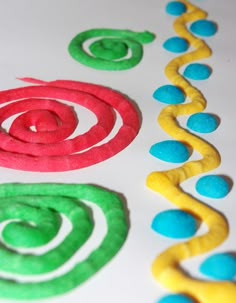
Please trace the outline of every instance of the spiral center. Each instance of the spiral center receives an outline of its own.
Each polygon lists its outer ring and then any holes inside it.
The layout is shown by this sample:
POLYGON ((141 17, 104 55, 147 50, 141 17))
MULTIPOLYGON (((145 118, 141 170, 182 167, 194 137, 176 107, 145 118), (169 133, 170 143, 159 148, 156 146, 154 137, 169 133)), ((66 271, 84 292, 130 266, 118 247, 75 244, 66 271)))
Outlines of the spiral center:
POLYGON ((128 49, 127 45, 123 42, 117 39, 109 38, 105 38, 96 41, 89 46, 89 49, 91 52, 95 57, 107 60, 115 60, 120 59, 124 57, 128 54, 128 49))

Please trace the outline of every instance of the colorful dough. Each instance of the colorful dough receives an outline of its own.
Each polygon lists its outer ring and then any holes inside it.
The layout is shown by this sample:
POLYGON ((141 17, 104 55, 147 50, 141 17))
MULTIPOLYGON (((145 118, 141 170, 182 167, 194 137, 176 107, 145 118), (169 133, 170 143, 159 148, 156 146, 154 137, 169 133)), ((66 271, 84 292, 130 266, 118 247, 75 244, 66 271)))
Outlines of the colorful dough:
POLYGON ((186 124, 189 129, 203 134, 204 133, 209 133, 215 131, 218 126, 219 123, 217 119, 214 115, 206 113, 198 113, 191 115, 188 119, 186 124))
POLYGON ((152 222, 151 226, 154 231, 163 236, 170 238, 176 239, 187 238, 192 236, 196 233, 197 229, 197 220, 187 212, 181 210, 175 209, 171 209, 159 213, 155 216, 152 222))
POLYGON ((0 186, 0 196, 1 222, 10 220, 3 231, 3 240, 0 250, 1 261, 0 266, 1 272, 11 273, 11 277, 17 274, 17 279, 2 277, 0 281, 0 298, 25 300, 32 299, 41 299, 65 293, 76 287, 91 277, 110 261, 122 246, 127 236, 128 228, 126 217, 122 201, 116 194, 90 185, 80 184, 5 184, 0 186), (107 232, 100 245, 94 249, 84 260, 79 261, 65 272, 59 272, 54 276, 42 281, 27 282, 19 280, 30 275, 39 277, 40 274, 52 272, 61 268, 64 263, 70 260, 85 243, 90 236, 93 229, 93 222, 88 212, 86 202, 91 203, 99 207, 105 218, 107 226, 107 232), (20 253, 15 249, 19 247, 23 248, 23 243, 27 243, 24 248, 35 247, 35 236, 41 235, 47 238, 41 245, 51 241, 55 235, 45 235, 49 230, 44 226, 49 224, 50 228, 57 222, 55 230, 57 234, 63 214, 70 222, 71 228, 58 245, 38 255, 31 253, 20 253), (14 244, 16 238, 21 238, 16 244, 16 248, 14 244), (15 239, 11 239, 13 235, 15 239))
POLYGON ((162 298, 162 299, 157 302, 159 303, 196 303, 194 302, 189 298, 183 295, 169 295, 162 298))
POLYGON ((16 114, 20 114, 13 122, 7 134, 3 129, 0 132, 0 165, 4 167, 29 171, 48 172, 65 171, 83 168, 103 161, 115 155, 129 145, 136 136, 140 127, 140 123, 138 114, 134 106, 123 95, 108 88, 98 85, 80 82, 65 80, 61 80, 50 82, 46 82, 34 79, 24 78, 23 81, 39 85, 18 88, 0 92, 0 104, 12 102, 0 108, 0 125, 8 118, 16 114), (67 139, 74 131, 77 125, 77 118, 72 108, 58 101, 59 99, 71 102, 80 105, 93 112, 96 116, 97 120, 97 124, 93 125, 88 131, 80 135, 67 139), (122 124, 119 130, 109 141, 98 146, 98 143, 107 137, 113 129, 115 122, 115 109, 121 117, 122 124), (35 126, 35 132, 30 128, 35 126))
POLYGON ((226 253, 219 253, 211 256, 206 259, 201 265, 199 269, 200 272, 206 276, 215 280, 222 280, 235 281, 236 273, 236 258, 234 254, 226 253))
POLYGON ((167 141, 162 141, 152 145, 149 151, 151 155, 163 161, 174 163, 181 163, 187 161, 190 155, 188 148, 182 143, 178 141, 174 140, 165 140, 167 141))
POLYGON ((168 104, 179 104, 184 102, 185 100, 185 95, 182 90, 177 87, 178 86, 170 85, 166 85, 159 87, 153 94, 154 99, 155 99, 160 102, 168 104))
POLYGON ((203 37, 209 37, 213 35, 217 32, 217 27, 215 23, 211 21, 203 19, 201 21, 201 19, 196 21, 191 24, 190 29, 194 34, 203 37))
POLYGON ((185 69, 183 73, 184 77, 193 80, 204 80, 210 77, 211 73, 211 69, 206 65, 198 63, 193 63, 195 64, 189 64, 185 69))
POLYGON ((168 39, 164 42, 163 46, 166 50, 174 53, 178 53, 185 52, 188 48, 189 46, 187 41, 186 40, 179 37, 173 37, 168 39))
POLYGON ((135 32, 127 30, 103 29, 92 29, 80 33, 72 39, 69 45, 68 50, 71 56, 77 61, 87 66, 100 70, 109 70, 113 71, 130 69, 136 65, 141 61, 143 54, 143 49, 142 44, 153 42, 155 35, 149 32, 135 32), (89 46, 89 51, 84 47, 84 43, 94 38, 98 39, 89 46), (129 51, 132 53, 129 55, 129 51))
POLYGON ((218 199, 224 198, 229 192, 230 191, 230 187, 228 183, 223 177, 215 175, 206 175, 198 179, 195 188, 196 186, 196 191, 201 195, 209 198, 218 199))
POLYGON ((179 70, 182 66, 190 62, 207 57, 211 55, 211 51, 205 42, 192 35, 187 29, 187 23, 206 18, 207 14, 203 11, 185 0, 180 1, 187 6, 187 12, 177 18, 174 24, 174 28, 178 35, 187 40, 194 49, 189 53, 177 57, 170 61, 165 70, 167 76, 170 82, 183 90, 190 102, 185 104, 169 105, 162 110, 159 116, 158 121, 161 127, 173 138, 189 145, 203 157, 200 160, 190 161, 179 167, 167 171, 159 172, 157 171, 150 174, 147 179, 147 187, 163 196, 179 208, 188 212, 206 224, 209 230, 205 234, 192 238, 188 241, 171 246, 157 257, 154 262, 152 268, 152 272, 156 280, 162 285, 174 293, 183 294, 195 302, 202 303, 220 303, 224 302, 231 303, 235 303, 236 293, 236 284, 226 281, 202 281, 193 277, 181 269, 181 262, 192 257, 211 251, 222 243, 227 238, 229 230, 228 223, 224 216, 196 199, 182 190, 180 184, 189 178, 216 168, 220 163, 220 156, 217 150, 210 144, 180 127, 176 117, 183 115, 191 115, 204 110, 206 106, 206 101, 204 97, 198 89, 193 87, 184 77, 180 75, 179 70))
POLYGON ((186 13, 187 8, 186 8, 185 4, 179 1, 172 1, 168 3, 166 7, 166 12, 171 15, 175 16, 179 16, 183 14, 185 11, 186 13))

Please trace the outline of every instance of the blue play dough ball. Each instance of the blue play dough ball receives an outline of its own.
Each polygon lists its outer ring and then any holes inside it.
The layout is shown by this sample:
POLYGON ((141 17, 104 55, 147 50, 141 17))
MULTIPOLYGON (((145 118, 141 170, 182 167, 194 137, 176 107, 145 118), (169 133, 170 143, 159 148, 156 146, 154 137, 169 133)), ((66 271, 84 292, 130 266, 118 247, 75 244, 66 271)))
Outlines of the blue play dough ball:
POLYGON ((184 102, 185 100, 185 95, 183 91, 176 86, 172 85, 166 85, 159 87, 153 94, 154 99, 155 99, 160 102, 167 104, 179 104, 184 102))
POLYGON ((209 133, 215 131, 218 126, 218 122, 216 118, 212 115, 207 113, 197 113, 190 116, 187 121, 187 126, 189 129, 199 133, 209 133))
POLYGON ((211 74, 211 70, 209 66, 203 64, 197 63, 192 63, 194 64, 190 64, 185 68, 184 73, 183 72, 184 77, 194 80, 204 80, 208 78, 211 74))
POLYGON ((170 294, 172 295, 168 295, 160 299, 157 303, 194 303, 191 299, 186 296, 179 294, 181 295, 175 294, 170 294))
POLYGON ((184 39, 180 37, 171 37, 164 42, 163 47, 168 51, 175 53, 179 53, 184 52, 188 49, 189 45, 187 41, 184 39))
POLYGON ((197 181, 196 186, 196 191, 201 195, 209 198, 213 198, 218 199, 223 198, 229 193, 230 189, 230 187, 226 180, 223 177, 215 175, 207 175, 202 177, 197 181))
POLYGON ((166 7, 166 12, 171 15, 175 16, 179 16, 185 12, 186 12, 187 9, 185 4, 181 2, 177 1, 171 1, 173 2, 169 2, 166 7))
POLYGON ((188 213, 184 211, 180 210, 168 210, 166 211, 160 212, 160 213, 156 215, 152 222, 151 227, 154 231, 161 235, 169 238, 178 239, 188 238, 193 236, 196 233, 197 229, 197 222, 195 218, 188 213))
POLYGON ((192 33, 197 35, 200 36, 205 37, 209 37, 213 35, 217 32, 217 27, 215 23, 211 21, 203 19, 194 22, 190 25, 190 29, 192 33))
POLYGON ((201 265, 199 269, 200 272, 205 275, 213 279, 220 280, 226 280, 233 281, 236 275, 236 260, 235 256, 232 255, 227 253, 220 253, 211 256, 204 261, 201 265))
POLYGON ((188 148, 182 143, 178 141, 172 140, 168 140, 160 142, 159 142, 151 146, 150 151, 149 151, 151 155, 163 161, 173 163, 180 163, 184 162, 189 159, 190 154, 188 148))

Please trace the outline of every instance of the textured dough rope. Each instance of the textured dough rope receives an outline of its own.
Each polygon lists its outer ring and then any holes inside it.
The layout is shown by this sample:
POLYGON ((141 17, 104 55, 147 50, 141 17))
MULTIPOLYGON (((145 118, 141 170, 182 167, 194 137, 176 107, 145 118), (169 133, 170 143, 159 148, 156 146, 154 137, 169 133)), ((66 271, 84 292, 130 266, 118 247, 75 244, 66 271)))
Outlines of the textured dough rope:
POLYGON ((1 274, 0 283, 0 297, 6 299, 28 300, 41 299, 63 294, 73 289, 90 278, 111 260, 124 243, 128 232, 128 225, 123 202, 115 193, 86 184, 56 184, 52 183, 20 184, 9 183, 0 185, 0 216, 1 222, 8 221, 3 230, 3 239, 0 248, 0 257, 2 261, 0 265, 1 274), (59 271, 63 265, 75 255, 90 237, 94 224, 88 207, 92 213, 91 203, 100 209, 106 222, 106 230, 105 235, 100 244, 92 249, 84 259, 80 260, 74 259, 72 265, 66 270, 59 271), (63 214, 71 224, 71 228, 66 235, 56 246, 46 250, 42 254, 27 253, 27 248, 38 247, 51 242, 60 227, 58 225, 55 231, 51 232, 48 237, 47 233, 63 214), (55 273, 50 277, 39 278, 46 273, 55 273), (35 237, 43 237, 42 243, 35 242, 35 237), (19 247, 26 249, 23 253, 18 251, 19 247), (32 276, 40 279, 32 281, 32 276), (2 274, 7 273, 11 275, 6 276, 2 274), (23 281, 26 276, 27 281, 23 281))
POLYGON ((21 80, 38 85, 13 89, 0 92, 0 104, 11 103, 0 108, 0 125, 4 120, 17 113, 21 115, 15 119, 8 133, 2 129, 0 132, 0 166, 27 171, 50 172, 73 170, 82 168, 96 164, 113 156, 122 150, 130 144, 136 136, 140 127, 138 112, 129 100, 121 94, 111 89, 98 85, 88 83, 65 80, 59 80, 51 82, 46 82, 29 78, 25 78, 21 80), (69 106, 63 104, 61 100, 69 101, 75 104, 78 104, 90 110, 96 115, 97 123, 91 127, 88 131, 80 135, 70 138, 66 137, 73 132, 77 124, 77 121, 74 113, 69 106), (115 121, 115 110, 120 115, 122 122, 120 127, 113 137, 107 138, 113 128, 115 121), (36 131, 31 130, 31 126, 35 126, 36 131), (107 139, 107 142, 102 142, 103 139, 107 139))
POLYGON ((102 28, 103 29, 93 29, 82 32, 75 36, 70 43, 68 49, 71 56, 77 61, 87 66, 97 69, 114 71, 125 70, 132 68, 138 64, 141 60, 143 55, 143 49, 142 45, 153 41, 155 37, 152 33, 146 31, 144 32, 136 32, 128 30, 122 30, 102 28), (93 39, 97 39, 91 43, 88 51, 85 46, 85 42, 89 42, 93 39))
POLYGON ((191 177, 208 171, 216 168, 220 163, 220 155, 214 147, 179 127, 178 123, 176 118, 181 115, 187 115, 203 111, 206 106, 206 101, 203 95, 178 73, 179 68, 186 63, 211 56, 211 51, 204 41, 193 36, 187 29, 187 23, 206 18, 208 14, 185 0, 180 1, 187 6, 187 12, 174 21, 174 28, 178 35, 189 41, 191 45, 195 50, 174 59, 167 65, 165 71, 168 78, 173 84, 182 88, 186 95, 191 101, 187 104, 166 106, 159 115, 158 121, 162 128, 175 139, 185 142, 202 155, 202 159, 188 162, 182 166, 168 171, 151 173, 147 178, 147 186, 154 191, 162 195, 167 199, 178 207, 186 210, 193 214, 208 226, 208 232, 204 235, 193 238, 188 241, 172 246, 157 257, 153 263, 152 270, 154 277, 164 286, 174 292, 183 293, 197 299, 199 303, 221 303, 223 302, 234 303, 236 296, 236 287, 234 283, 228 282, 208 282, 192 278, 180 268, 181 261, 200 254, 210 251, 219 245, 227 238, 229 230, 227 221, 222 215, 182 191, 179 185, 184 181, 191 177))

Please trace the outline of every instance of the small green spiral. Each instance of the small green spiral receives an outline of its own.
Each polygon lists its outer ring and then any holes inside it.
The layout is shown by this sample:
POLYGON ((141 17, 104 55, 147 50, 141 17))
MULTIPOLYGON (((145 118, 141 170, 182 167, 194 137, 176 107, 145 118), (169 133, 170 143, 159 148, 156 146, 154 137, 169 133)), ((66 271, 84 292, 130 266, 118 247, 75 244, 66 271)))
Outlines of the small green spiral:
POLYGON ((142 44, 153 42, 155 35, 149 32, 135 32, 127 30, 103 29, 92 29, 82 32, 73 38, 69 45, 68 50, 71 56, 77 61, 87 66, 100 70, 109 70, 111 71, 126 70, 131 68, 138 64, 141 60, 143 55, 143 49, 142 44), (96 39, 97 39, 88 46, 88 50, 84 47, 84 43, 90 39, 96 39))
POLYGON ((66 272, 44 281, 35 282, 26 282, 4 277, 0 278, 0 298, 24 300, 33 299, 40 299, 62 294, 76 287, 88 279, 104 266, 118 251, 126 239, 128 228, 126 217, 122 202, 116 194, 90 185, 80 184, 1 184, 0 189, 0 218, 1 222, 7 221, 2 233, 2 242, 0 246, 0 271, 23 277, 48 273, 59 268, 70 259, 89 238, 93 229, 93 222, 88 211, 86 201, 94 204, 101 209, 107 224, 107 233, 99 246, 95 248, 84 260, 80 261, 66 272), (32 248, 44 245, 51 241, 60 230, 62 214, 68 219, 71 225, 71 229, 58 245, 46 251, 42 254, 36 254, 19 251, 19 248, 32 248))

